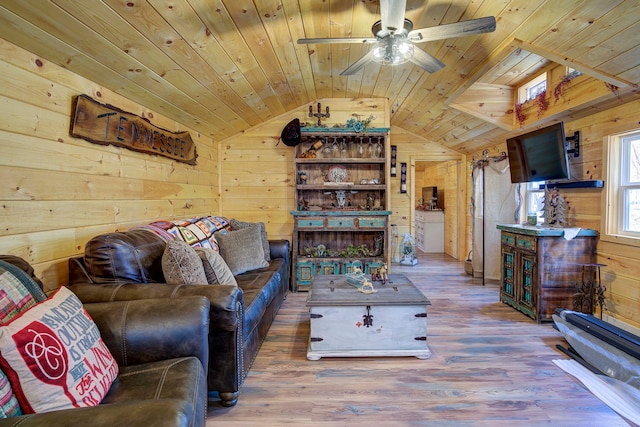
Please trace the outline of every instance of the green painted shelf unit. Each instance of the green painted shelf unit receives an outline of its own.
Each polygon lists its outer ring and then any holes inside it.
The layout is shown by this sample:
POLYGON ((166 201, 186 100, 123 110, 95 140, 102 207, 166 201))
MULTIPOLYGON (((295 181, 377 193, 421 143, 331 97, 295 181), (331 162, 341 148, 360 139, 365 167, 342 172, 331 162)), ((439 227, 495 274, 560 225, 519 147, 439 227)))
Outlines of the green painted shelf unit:
POLYGON ((294 223, 292 243, 292 291, 308 291, 315 275, 340 274, 350 273, 357 267, 367 274, 384 264, 390 264, 389 207, 389 128, 376 128, 357 133, 352 130, 340 128, 302 128, 303 142, 295 146, 294 173, 296 178, 295 189, 295 202, 296 210, 291 212, 294 223))

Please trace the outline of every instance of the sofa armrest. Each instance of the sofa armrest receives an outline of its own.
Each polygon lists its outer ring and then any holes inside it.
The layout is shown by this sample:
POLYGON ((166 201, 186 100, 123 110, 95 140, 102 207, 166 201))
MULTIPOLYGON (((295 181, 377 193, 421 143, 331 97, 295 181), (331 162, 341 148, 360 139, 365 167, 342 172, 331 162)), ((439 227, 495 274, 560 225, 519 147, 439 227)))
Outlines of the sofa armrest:
POLYGON ((210 301, 210 331, 218 330, 233 331, 238 328, 238 307, 244 308, 244 295, 242 289, 234 286, 216 285, 173 285, 156 283, 150 284, 143 284, 129 283, 116 285, 106 284, 79 283, 68 286, 84 304, 99 302, 140 300, 154 298, 175 298, 185 296, 204 296, 210 301))
POLYGON ((270 254, 271 258, 284 258, 288 262, 290 255, 290 241, 283 239, 281 240, 269 240, 270 250, 270 254))
POLYGON ((189 417, 193 409, 188 408, 185 402, 175 399, 161 399, 157 400, 134 401, 114 404, 99 405, 94 407, 78 408, 0 419, 0 427, 10 426, 33 427, 48 427, 52 426, 69 427, 109 427, 121 425, 138 426, 171 427, 189 427, 189 417))
POLYGON ((183 297, 172 299, 155 299, 84 304, 84 307, 93 319, 101 333, 101 337, 111 352, 119 366, 127 366, 175 358, 194 356, 199 358, 203 366, 207 367, 208 357, 209 310, 209 301, 204 297, 183 297))

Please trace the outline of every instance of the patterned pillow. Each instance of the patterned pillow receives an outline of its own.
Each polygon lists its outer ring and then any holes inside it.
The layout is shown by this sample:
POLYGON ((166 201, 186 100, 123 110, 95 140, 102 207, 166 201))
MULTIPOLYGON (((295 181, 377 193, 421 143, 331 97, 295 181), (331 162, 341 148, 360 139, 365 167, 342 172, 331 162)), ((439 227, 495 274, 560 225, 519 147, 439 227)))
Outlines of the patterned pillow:
POLYGON ((184 242, 179 240, 168 242, 162 257, 162 268, 166 283, 171 284, 207 284, 207 279, 201 258, 195 251, 196 250, 184 242))
POLYGON ((18 314, 26 310, 39 302, 46 300, 46 296, 40 288, 24 271, 10 263, 4 261, 0 261, 0 323, 4 323, 12 319, 18 314))
POLYGON ((252 270, 269 266, 269 263, 265 260, 264 251, 261 240, 259 227, 256 225, 235 231, 231 231, 223 234, 219 232, 217 237, 221 255, 231 270, 234 276, 252 270))
POLYGON ((0 328, 0 365, 7 376, 24 412, 32 413, 98 405, 109 390, 118 373, 118 366, 102 339, 96 325, 83 307, 79 299, 68 288, 62 287, 51 298, 31 308, 0 328))
MULTIPOLYGON (((4 325, 21 313, 36 305, 37 302, 46 300, 46 296, 37 283, 25 272, 11 263, 0 260, 0 324, 4 325)), ((23 414, 8 380, 4 372, 0 371, 0 418, 5 418, 23 414)))
POLYGON ((0 370, 0 418, 8 418, 20 415, 22 415, 22 411, 16 398, 14 394, 8 379, 4 373, 0 370))
POLYGON ((226 263, 219 253, 209 248, 194 248, 199 257, 201 258, 208 284, 217 284, 237 286, 237 282, 231 271, 226 263))
POLYGON ((245 228, 256 225, 260 228, 261 238, 262 243, 266 261, 269 262, 271 261, 270 252, 270 247, 265 225, 263 222, 258 222, 256 223, 240 221, 236 219, 231 219, 230 222, 232 230, 237 230, 245 228))

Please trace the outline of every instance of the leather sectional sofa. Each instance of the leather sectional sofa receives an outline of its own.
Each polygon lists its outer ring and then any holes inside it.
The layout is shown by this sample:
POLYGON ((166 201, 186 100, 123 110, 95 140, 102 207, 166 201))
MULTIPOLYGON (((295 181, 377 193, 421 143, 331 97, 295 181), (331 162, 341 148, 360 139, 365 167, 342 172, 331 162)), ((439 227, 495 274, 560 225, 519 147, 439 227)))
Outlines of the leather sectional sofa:
POLYGON ((128 231, 109 233, 94 237, 86 244, 84 257, 77 257, 69 259, 70 288, 83 303, 154 298, 172 298, 197 295, 206 297, 210 302, 208 388, 210 400, 220 399, 223 406, 232 406, 236 404, 243 381, 288 291, 290 274, 290 243, 286 240, 269 240, 270 259, 268 266, 243 273, 234 276, 239 286, 207 285, 178 285, 165 283, 161 262, 167 240, 145 229, 133 229, 128 231))
MULTIPOLYGON (((126 302, 108 302, 83 305, 100 332, 101 337, 119 367, 118 374, 106 395, 99 405, 79 408, 60 409, 0 419, 0 426, 113 426, 117 425, 183 427, 203 427, 206 423, 207 408, 206 365, 208 357, 209 301, 202 297, 185 297, 171 300, 165 298, 126 302)), ((22 283, 29 282, 19 274, 18 268, 37 285, 30 290, 37 302, 45 301, 46 296, 41 289, 41 283, 33 273, 31 266, 21 258, 10 255, 0 255, 0 264, 5 275, 10 271, 13 277, 22 283), (8 270, 10 264, 17 268, 8 270)), ((2 291, 17 295, 5 286, 14 282, 4 280, 2 291)), ((7 396, 3 388, 3 406, 7 396)), ((52 351, 54 361, 58 361, 52 351)))

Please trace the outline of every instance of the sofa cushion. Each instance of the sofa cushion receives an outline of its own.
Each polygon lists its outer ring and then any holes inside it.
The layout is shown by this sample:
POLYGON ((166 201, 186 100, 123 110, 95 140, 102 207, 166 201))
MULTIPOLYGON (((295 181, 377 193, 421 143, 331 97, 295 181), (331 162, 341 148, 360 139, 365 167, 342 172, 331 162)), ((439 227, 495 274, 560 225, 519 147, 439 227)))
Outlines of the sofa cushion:
POLYGON ((97 283, 119 284, 127 282, 142 283, 161 283, 165 282, 162 270, 161 260, 166 244, 164 240, 149 230, 139 229, 135 229, 127 231, 101 234, 90 239, 85 246, 84 264, 88 275, 97 283))
POLYGON ((264 251, 261 240, 260 234, 260 230, 258 226, 252 226, 240 230, 223 233, 218 233, 217 238, 221 255, 231 270, 234 276, 252 270, 265 267, 269 265, 264 256, 264 251))
MULTIPOLYGON (((134 401, 160 400, 164 401, 175 399, 179 401, 194 403, 188 407, 191 412, 187 415, 187 419, 196 420, 203 420, 206 416, 204 412, 205 405, 199 402, 206 393, 206 381, 204 368, 197 357, 183 357, 125 367, 121 367, 120 372, 102 403, 107 404, 122 403, 134 401), (194 411, 201 411, 195 414, 194 411)), ((123 424, 127 424, 124 418, 123 424)))
POLYGON ((198 254, 202 262, 208 284, 215 284, 237 286, 237 282, 228 266, 220 254, 215 250, 207 248, 195 248, 196 253, 198 254))
POLYGON ((0 365, 8 377, 24 413, 42 412, 98 405, 107 393, 118 372, 118 366, 102 340, 96 325, 84 309, 79 299, 68 288, 62 287, 52 297, 21 314, 9 323, 0 327, 0 347, 2 351, 0 358, 0 365))
POLYGON ((257 225, 260 229, 261 240, 265 256, 265 259, 268 263, 271 259, 270 254, 270 247, 265 225, 263 222, 257 222, 257 223, 241 221, 237 219, 230 219, 231 230, 238 230, 257 225))
POLYGON ((172 284, 207 284, 207 279, 201 258, 192 247, 182 241, 175 240, 168 242, 162 257, 162 267, 164 276, 167 283, 172 284))

